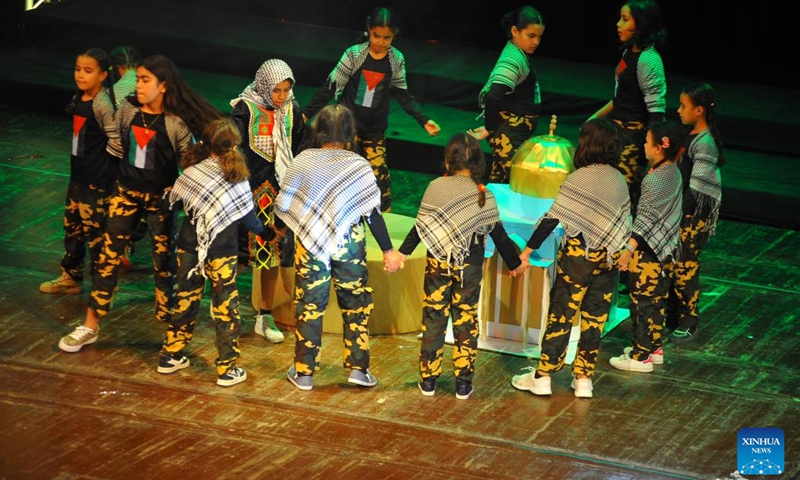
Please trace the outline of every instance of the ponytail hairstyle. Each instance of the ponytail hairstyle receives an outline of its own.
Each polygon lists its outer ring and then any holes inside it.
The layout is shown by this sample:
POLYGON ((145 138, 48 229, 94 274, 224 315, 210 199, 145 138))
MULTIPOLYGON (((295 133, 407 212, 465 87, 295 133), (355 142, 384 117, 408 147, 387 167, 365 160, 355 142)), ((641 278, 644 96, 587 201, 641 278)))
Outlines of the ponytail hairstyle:
POLYGON ((719 151, 719 156, 717 164, 721 168, 725 163, 725 159, 722 153, 723 145, 716 118, 715 107, 716 109, 715 93, 714 89, 707 83, 699 82, 690 85, 684 88, 681 93, 686 95, 695 107, 702 107, 705 113, 705 119, 709 130, 719 151))
POLYGON ((657 122, 651 125, 648 130, 651 132, 654 142, 662 148, 665 159, 669 161, 678 162, 683 154, 685 142, 685 128, 677 122, 671 121, 664 121, 662 122, 657 122))
POLYGON ((485 192, 486 188, 482 181, 485 171, 485 157, 478 141, 469 134, 461 133, 452 136, 445 147, 445 163, 446 175, 453 176, 458 172, 464 170, 469 170, 471 179, 477 184, 478 190, 478 206, 483 207, 485 203, 486 196, 485 192))
POLYGON ((223 118, 223 114, 192 88, 180 74, 173 62, 163 55, 153 55, 144 59, 139 66, 144 68, 153 74, 160 82, 166 82, 166 91, 163 95, 165 111, 176 115, 182 119, 195 137, 200 137, 208 124, 215 120, 223 118))
MULTIPOLYGON (((110 68, 110 60, 106 51, 100 48, 91 48, 77 55, 77 57, 85 56, 94 59, 97 63, 101 72, 108 72, 110 68)), ((84 92, 78 89, 68 104, 65 108, 65 112, 69 115, 72 115, 78 103, 84 92)), ((104 79, 102 83, 102 90, 109 91, 109 78, 107 74, 105 81, 104 79)))
POLYGON ((196 144, 184 154, 181 160, 181 168, 185 169, 210 157, 216 158, 223 172, 224 179, 231 183, 237 183, 246 180, 249 176, 249 171, 242 153, 238 148, 241 141, 240 131, 232 119, 226 117, 209 122, 203 133, 202 140, 196 144))
POLYGON ((524 5, 512 11, 505 14, 501 20, 501 26, 508 40, 512 39, 511 28, 515 27, 519 30, 524 30, 529 24, 545 25, 543 18, 540 12, 530 5, 524 5))

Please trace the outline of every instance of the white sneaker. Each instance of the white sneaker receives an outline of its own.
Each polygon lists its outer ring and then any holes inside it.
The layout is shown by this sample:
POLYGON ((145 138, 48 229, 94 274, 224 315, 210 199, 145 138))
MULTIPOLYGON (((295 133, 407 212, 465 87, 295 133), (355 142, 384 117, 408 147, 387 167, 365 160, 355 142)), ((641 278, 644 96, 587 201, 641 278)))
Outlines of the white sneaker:
MULTIPOLYGON (((664 361, 663 347, 660 347, 651 353, 651 360, 654 365, 663 365, 664 361)), ((624 349, 623 352, 624 354, 629 355, 633 348, 629 346, 624 349)))
POLYGON ((551 384, 551 378, 548 376, 542 376, 538 378, 535 378, 535 369, 527 373, 514 376, 511 381, 512 386, 520 390, 526 390, 536 395, 552 395, 551 384))
POLYGON ((83 346, 97 342, 99 329, 93 330, 82 325, 77 327, 69 334, 60 339, 58 346, 62 351, 73 353, 80 351, 83 346))
POLYGON ((613 357, 608 361, 612 367, 622 370, 644 373, 648 373, 653 371, 653 366, 652 355, 648 356, 645 360, 640 361, 631 358, 627 352, 617 357, 613 357))
POLYGON ((573 388, 575 397, 580 398, 593 398, 593 384, 591 378, 585 378, 579 379, 574 377, 570 387, 573 388))
POLYGON ((261 336, 271 343, 282 343, 285 338, 283 333, 278 328, 275 323, 274 317, 270 314, 258 314, 255 319, 255 325, 254 330, 256 334, 261 336))

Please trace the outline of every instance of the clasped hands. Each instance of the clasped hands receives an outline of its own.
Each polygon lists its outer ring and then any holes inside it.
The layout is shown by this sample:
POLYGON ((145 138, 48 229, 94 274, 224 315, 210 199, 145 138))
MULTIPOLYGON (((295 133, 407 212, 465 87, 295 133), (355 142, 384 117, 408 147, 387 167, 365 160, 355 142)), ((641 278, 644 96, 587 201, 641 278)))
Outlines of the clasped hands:
POLYGON ((407 256, 395 250, 391 250, 383 253, 384 265, 384 270, 391 274, 396 272, 399 270, 404 268, 404 263, 407 256))

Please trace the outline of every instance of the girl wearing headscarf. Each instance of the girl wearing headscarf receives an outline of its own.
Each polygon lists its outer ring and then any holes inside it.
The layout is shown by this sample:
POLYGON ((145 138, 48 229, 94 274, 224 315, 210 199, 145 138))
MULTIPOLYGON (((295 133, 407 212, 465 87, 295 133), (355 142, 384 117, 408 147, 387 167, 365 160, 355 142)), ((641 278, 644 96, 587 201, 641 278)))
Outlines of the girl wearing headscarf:
POLYGON ((241 263, 253 266, 260 276, 261 304, 256 317, 255 332, 273 343, 283 342, 285 336, 277 327, 271 312, 280 266, 291 266, 293 261, 292 235, 280 221, 276 226, 273 204, 279 190, 279 181, 298 150, 302 137, 304 124, 300 108, 292 92, 295 81, 292 70, 282 59, 271 59, 264 62, 256 73, 254 80, 239 96, 231 101, 232 110, 231 115, 238 126, 242 137, 241 149, 244 154, 250 173, 250 181, 257 218, 270 227, 261 237, 241 230, 240 256, 247 259, 241 263))

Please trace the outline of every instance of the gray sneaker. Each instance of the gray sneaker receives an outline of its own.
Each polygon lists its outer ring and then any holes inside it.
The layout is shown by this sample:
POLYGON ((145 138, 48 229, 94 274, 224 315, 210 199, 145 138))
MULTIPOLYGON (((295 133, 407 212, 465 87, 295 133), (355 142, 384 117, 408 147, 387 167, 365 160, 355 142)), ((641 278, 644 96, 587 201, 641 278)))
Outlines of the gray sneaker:
POLYGON ((93 330, 82 325, 77 327, 69 334, 60 339, 58 346, 62 351, 73 353, 80 351, 83 346, 97 342, 99 329, 93 330))
POLYGON ((255 319, 255 325, 254 330, 256 334, 261 336, 271 343, 282 343, 285 338, 283 332, 280 331, 276 325, 273 315, 269 314, 258 314, 255 319))
POLYGON ((367 387, 371 387, 377 385, 377 378, 368 371, 370 370, 363 371, 355 369, 352 369, 348 379, 349 383, 361 386, 367 387))
POLYGON ((302 375, 298 374, 294 365, 289 369, 287 374, 287 378, 293 385, 299 389, 305 391, 310 391, 313 387, 313 375, 302 375))

